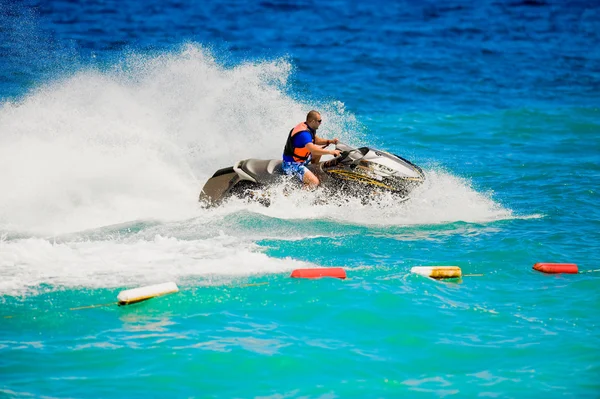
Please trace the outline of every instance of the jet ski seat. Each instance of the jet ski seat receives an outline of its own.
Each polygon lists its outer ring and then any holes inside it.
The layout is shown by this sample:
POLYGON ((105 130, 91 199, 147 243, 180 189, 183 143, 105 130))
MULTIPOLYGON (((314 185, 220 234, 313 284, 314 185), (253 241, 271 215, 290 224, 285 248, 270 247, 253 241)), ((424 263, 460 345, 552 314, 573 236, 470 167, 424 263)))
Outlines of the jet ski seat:
POLYGON ((274 159, 270 160, 252 159, 248 159, 240 163, 238 167, 258 181, 270 180, 274 177, 277 177, 283 175, 282 164, 282 160, 274 159))

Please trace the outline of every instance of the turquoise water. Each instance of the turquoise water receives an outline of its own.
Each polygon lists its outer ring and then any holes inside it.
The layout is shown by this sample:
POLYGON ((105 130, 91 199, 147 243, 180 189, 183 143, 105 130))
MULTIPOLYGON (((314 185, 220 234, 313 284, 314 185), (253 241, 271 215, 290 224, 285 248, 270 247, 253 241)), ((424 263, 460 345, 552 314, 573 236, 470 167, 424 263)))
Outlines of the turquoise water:
POLYGON ((331 398, 397 397, 594 398, 600 397, 600 281, 598 183, 600 176, 600 56, 598 42, 600 8, 594 3, 455 1, 443 4, 382 3, 220 2, 198 5, 175 2, 100 2, 0 2, 0 398, 184 397, 331 398), (246 157, 279 158, 288 130, 314 108, 323 111, 322 134, 355 145, 369 145, 402 155, 423 168, 428 179, 403 203, 386 198, 374 205, 340 197, 323 204, 316 193, 274 194, 270 208, 234 200, 217 209, 203 209, 196 201, 202 185, 214 171, 246 157), (123 289, 174 281, 181 292, 132 305, 116 306, 116 297, 123 289), (458 265, 468 277, 443 283, 411 274, 411 267, 421 265, 458 265), (291 270, 307 267, 345 267, 349 279, 298 280, 289 278, 291 270), (531 270, 535 262, 576 262, 583 274, 547 275, 531 270), (305 20, 311 29, 289 23, 305 20))

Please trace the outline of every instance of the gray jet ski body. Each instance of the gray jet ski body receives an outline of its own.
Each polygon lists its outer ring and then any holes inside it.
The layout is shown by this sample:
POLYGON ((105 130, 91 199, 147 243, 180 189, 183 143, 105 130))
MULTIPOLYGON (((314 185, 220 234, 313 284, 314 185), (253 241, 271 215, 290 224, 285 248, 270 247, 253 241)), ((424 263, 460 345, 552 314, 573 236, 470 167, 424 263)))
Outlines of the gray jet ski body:
MULTIPOLYGON (((356 149, 340 143, 336 148, 342 151, 342 155, 336 158, 316 164, 309 164, 308 168, 319 178, 322 186, 351 195, 360 195, 366 192, 385 191, 393 193, 405 198, 412 189, 423 182, 425 178, 422 169, 405 159, 393 154, 367 147, 363 147, 356 149)), ((253 158, 239 161, 233 166, 217 170, 205 184, 198 199, 208 205, 217 205, 227 198, 233 195, 242 198, 253 197, 257 189, 261 189, 281 183, 285 178, 281 167, 282 160, 274 159, 266 160, 253 158)), ((258 202, 263 202, 262 198, 257 198, 258 202)), ((301 186, 299 180, 296 185, 301 186)))

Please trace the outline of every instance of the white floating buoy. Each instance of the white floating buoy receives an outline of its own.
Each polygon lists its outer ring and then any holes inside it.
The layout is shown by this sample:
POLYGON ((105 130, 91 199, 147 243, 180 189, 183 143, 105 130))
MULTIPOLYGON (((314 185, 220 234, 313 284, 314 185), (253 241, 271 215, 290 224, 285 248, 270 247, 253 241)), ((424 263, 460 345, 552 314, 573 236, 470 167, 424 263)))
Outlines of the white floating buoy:
POLYGON ((456 278, 460 278, 462 274, 460 267, 456 266, 417 266, 411 268, 411 273, 413 273, 427 277, 437 279, 456 278))
POLYGON ((169 283, 164 283, 127 290, 120 292, 117 297, 119 305, 125 305, 135 303, 156 297, 177 292, 180 290, 174 282, 167 282, 169 283))

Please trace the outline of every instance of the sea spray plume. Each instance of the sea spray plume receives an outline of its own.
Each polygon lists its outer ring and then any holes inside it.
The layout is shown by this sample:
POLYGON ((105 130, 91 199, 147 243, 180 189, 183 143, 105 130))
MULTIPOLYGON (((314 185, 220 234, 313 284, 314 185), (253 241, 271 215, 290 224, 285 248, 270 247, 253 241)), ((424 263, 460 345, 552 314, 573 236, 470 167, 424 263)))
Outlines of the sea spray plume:
MULTIPOLYGON (((284 89, 292 67, 284 60, 240 64, 232 68, 222 67, 207 50, 197 45, 187 45, 181 51, 153 56, 130 54, 108 71, 88 68, 34 90, 18 102, 5 102, 0 109, 0 171, 0 184, 8 194, 0 197, 0 225, 12 230, 63 233, 139 219, 168 219, 192 217, 198 211, 196 201, 200 184, 217 169, 245 157, 279 157, 290 125, 303 118, 309 106, 293 99, 284 89)), ((329 119, 328 128, 341 133, 344 119, 354 123, 340 103, 323 106, 329 119)))
POLYGON ((232 68, 224 68, 209 51, 198 45, 188 44, 178 54, 164 54, 154 58, 133 54, 115 68, 115 73, 128 81, 135 80, 137 87, 144 91, 141 96, 146 97, 161 93, 154 108, 160 108, 168 118, 168 125, 165 129, 177 137, 179 144, 186 148, 191 157, 195 172, 200 174, 209 173, 217 162, 231 162, 232 157, 243 158, 253 157, 266 158, 279 157, 289 128, 298 121, 303 120, 308 109, 316 106, 324 109, 324 113, 329 119, 323 131, 343 136, 345 132, 355 132, 358 125, 354 116, 345 111, 343 103, 336 101, 324 104, 306 104, 295 99, 288 82, 293 66, 285 59, 257 62, 245 62, 232 68))
POLYGON ((194 164, 201 174, 204 170, 204 166, 220 160, 225 155, 238 154, 242 156, 269 156, 280 151, 281 144, 271 136, 282 126, 287 126, 286 120, 293 119, 294 112, 301 113, 301 106, 285 95, 284 90, 291 68, 290 64, 282 60, 254 63, 248 62, 229 69, 219 65, 211 53, 199 46, 189 44, 178 54, 165 54, 155 57, 136 55, 129 57, 115 68, 115 75, 133 83, 143 98, 150 98, 151 108, 160 109, 165 118, 164 130, 177 137, 178 143, 184 146, 189 153, 199 152, 194 164))

